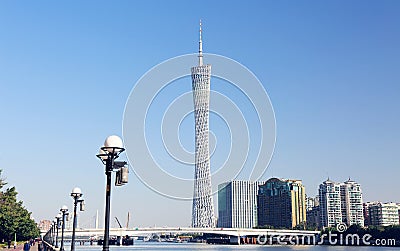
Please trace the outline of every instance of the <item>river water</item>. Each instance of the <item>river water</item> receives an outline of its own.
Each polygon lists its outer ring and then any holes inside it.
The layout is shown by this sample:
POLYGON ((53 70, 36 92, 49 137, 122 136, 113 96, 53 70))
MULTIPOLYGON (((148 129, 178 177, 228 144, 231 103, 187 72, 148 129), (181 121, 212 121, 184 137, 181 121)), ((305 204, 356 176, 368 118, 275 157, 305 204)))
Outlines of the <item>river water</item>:
MULTIPOLYGON (((365 246, 352 246, 354 247, 346 246, 305 246, 299 245, 283 246, 275 245, 271 246, 267 245, 266 246, 258 245, 216 245, 196 243, 166 243, 146 242, 136 241, 133 246, 110 246, 110 251, 132 251, 136 250, 157 251, 165 250, 170 251, 191 250, 198 251, 224 251, 245 250, 256 251, 261 250, 284 251, 293 251, 297 250, 312 251, 358 251, 356 250, 365 251, 380 250, 385 251, 389 251, 393 250, 400 251, 400 247, 387 247, 365 246)), ((76 251, 101 251, 102 247, 100 246, 82 246, 76 245, 76 251)))

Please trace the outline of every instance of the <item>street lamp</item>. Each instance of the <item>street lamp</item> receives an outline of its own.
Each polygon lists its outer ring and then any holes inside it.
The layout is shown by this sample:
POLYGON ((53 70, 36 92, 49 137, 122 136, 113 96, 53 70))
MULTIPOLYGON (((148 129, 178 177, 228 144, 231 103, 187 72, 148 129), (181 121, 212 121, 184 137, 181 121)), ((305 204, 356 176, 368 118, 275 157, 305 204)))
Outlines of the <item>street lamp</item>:
POLYGON ((53 244, 54 240, 53 237, 53 233, 54 225, 53 222, 50 226, 50 230, 49 228, 48 234, 49 236, 47 241, 52 244, 53 244))
POLYGON ((56 223, 57 223, 56 219, 53 220, 52 229, 52 244, 53 246, 56 245, 56 240, 57 242, 56 237, 56 230, 57 226, 56 223))
POLYGON ((114 160, 118 158, 119 156, 124 150, 122 141, 120 137, 113 135, 106 138, 103 148, 102 146, 98 155, 96 155, 102 162, 105 166, 106 182, 106 192, 105 199, 106 203, 105 208, 105 224, 103 246, 103 251, 109 251, 109 241, 110 207, 111 185, 111 175, 114 168, 114 160))
POLYGON ((58 230, 60 226, 60 221, 62 217, 62 214, 60 213, 59 212, 55 218, 56 218, 56 229, 55 248, 58 248, 58 230))
POLYGON ((84 200, 79 198, 83 195, 80 188, 76 187, 72 190, 71 195, 72 199, 73 197, 74 202, 74 206, 73 223, 73 227, 71 243, 71 251, 74 251, 75 249, 75 231, 77 222, 76 218, 76 214, 77 204, 80 203, 80 208, 82 212, 84 200))
POLYGON ((65 216, 69 215, 68 214, 68 210, 67 206, 63 205, 61 209, 60 210, 62 214, 62 227, 61 242, 60 251, 64 251, 64 237, 65 221, 65 216))

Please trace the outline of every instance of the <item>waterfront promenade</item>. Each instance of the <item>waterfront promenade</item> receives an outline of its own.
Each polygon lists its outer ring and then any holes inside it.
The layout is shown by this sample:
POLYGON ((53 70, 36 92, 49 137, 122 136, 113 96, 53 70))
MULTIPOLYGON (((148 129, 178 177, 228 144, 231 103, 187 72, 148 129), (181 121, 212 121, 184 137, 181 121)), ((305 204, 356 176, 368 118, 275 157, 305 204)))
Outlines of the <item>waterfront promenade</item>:
MULTIPOLYGON (((6 247, 0 250, 5 251, 23 251, 23 249, 24 243, 19 243, 14 250, 13 244, 12 242, 11 248, 8 248, 6 247)), ((37 251, 38 246, 37 244, 39 243, 35 243, 35 245, 31 246, 30 251, 37 251)))
MULTIPOLYGON (((1 250, 6 251, 23 251, 23 244, 18 244, 16 248, 14 249, 13 245, 12 244, 11 248, 8 248, 6 247, 1 250)), ((34 246, 32 246, 30 251, 33 251, 34 246)))

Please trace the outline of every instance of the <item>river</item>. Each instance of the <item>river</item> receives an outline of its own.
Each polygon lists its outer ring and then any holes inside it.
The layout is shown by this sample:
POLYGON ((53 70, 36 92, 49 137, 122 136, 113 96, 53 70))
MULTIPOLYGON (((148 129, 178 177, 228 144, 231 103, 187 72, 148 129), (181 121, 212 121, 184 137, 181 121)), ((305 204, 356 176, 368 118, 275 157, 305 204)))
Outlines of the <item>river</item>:
MULTIPOLYGON (((305 246, 299 245, 283 246, 275 245, 271 246, 253 245, 217 245, 194 243, 164 243, 146 242, 136 241, 133 246, 110 246, 110 251, 126 251, 135 250, 158 251, 164 250, 171 251, 189 250, 210 251, 222 251, 245 250, 257 251, 260 250, 287 251, 301 250, 314 251, 343 251, 347 250, 354 251, 360 250, 361 251, 368 251, 375 250, 389 251, 393 250, 400 251, 400 247, 387 247, 365 246, 352 246, 354 247, 346 246, 305 246)), ((82 246, 76 245, 76 251, 99 251, 103 248, 100 246, 82 246)))

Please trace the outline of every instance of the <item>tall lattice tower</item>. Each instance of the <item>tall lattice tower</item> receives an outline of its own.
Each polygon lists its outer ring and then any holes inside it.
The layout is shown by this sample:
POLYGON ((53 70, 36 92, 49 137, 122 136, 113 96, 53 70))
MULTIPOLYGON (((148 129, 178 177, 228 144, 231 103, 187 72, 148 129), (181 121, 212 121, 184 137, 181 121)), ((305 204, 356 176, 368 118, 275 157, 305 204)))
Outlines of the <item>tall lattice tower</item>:
POLYGON ((207 228, 215 227, 214 209, 213 205, 211 181, 210 166, 209 141, 209 109, 210 87, 211 65, 203 65, 202 44, 202 31, 201 20, 200 22, 200 32, 198 61, 199 65, 191 68, 192 85, 194 105, 195 127, 195 169, 194 192, 192 211, 192 227, 207 228))

